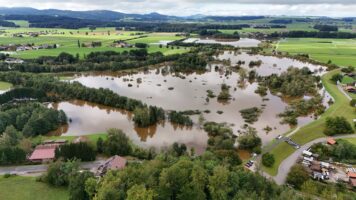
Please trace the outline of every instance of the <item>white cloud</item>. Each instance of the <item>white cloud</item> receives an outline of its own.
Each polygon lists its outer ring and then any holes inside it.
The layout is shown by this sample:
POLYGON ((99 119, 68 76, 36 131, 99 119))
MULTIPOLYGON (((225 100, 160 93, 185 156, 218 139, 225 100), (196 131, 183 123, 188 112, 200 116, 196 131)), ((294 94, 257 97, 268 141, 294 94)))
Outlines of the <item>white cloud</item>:
POLYGON ((100 0, 100 4, 98 0, 36 0, 0 0, 0 5, 11 7, 33 7, 41 9, 46 9, 51 8, 58 9, 81 10, 94 10, 101 9, 114 10, 129 13, 144 13, 157 12, 165 14, 182 16, 194 14, 217 15, 294 15, 299 16, 303 15, 314 16, 333 16, 337 17, 350 16, 356 16, 356 0, 222 0, 148 0, 100 0))

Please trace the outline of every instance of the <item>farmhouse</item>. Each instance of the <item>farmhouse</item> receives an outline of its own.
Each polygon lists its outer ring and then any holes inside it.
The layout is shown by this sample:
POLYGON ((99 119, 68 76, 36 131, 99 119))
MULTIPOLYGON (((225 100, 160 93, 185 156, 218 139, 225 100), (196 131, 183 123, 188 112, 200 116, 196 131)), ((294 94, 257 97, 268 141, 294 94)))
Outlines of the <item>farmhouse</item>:
POLYGON ((102 176, 106 174, 109 170, 119 170, 125 168, 127 161, 126 159, 117 155, 115 155, 107 160, 101 165, 98 168, 96 172, 97 177, 98 176, 102 176))
POLYGON ((40 145, 36 147, 29 158, 29 159, 31 162, 35 162, 42 163, 52 161, 55 157, 55 149, 60 145, 51 144, 53 145, 40 145))

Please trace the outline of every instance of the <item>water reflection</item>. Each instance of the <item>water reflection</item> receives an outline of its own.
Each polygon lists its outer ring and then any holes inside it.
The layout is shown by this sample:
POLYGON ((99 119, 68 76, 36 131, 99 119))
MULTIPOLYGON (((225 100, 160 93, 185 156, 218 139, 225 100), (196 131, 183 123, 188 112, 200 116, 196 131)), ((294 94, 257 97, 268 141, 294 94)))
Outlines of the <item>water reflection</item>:
POLYGON ((190 38, 183 41, 185 43, 189 43, 208 44, 217 44, 228 45, 236 47, 258 47, 258 46, 261 42, 261 41, 254 39, 246 38, 242 38, 239 40, 214 39, 204 38, 190 38))
POLYGON ((158 149, 167 147, 171 145, 175 142, 184 143, 189 147, 194 147, 197 153, 202 153, 206 147, 207 139, 207 135, 197 127, 185 128, 168 122, 162 123, 146 128, 137 128, 132 121, 132 113, 122 110, 90 103, 83 101, 76 100, 72 101, 51 104, 52 108, 63 110, 67 115, 71 122, 66 126, 62 127, 56 131, 52 132, 53 135, 64 135, 69 136, 86 135, 104 132, 109 128, 115 128, 122 129, 130 138, 134 143, 144 147, 155 147, 158 149))
MULTIPOLYGON (((97 88, 107 88, 123 96, 140 100, 149 105, 159 106, 167 110, 176 110, 180 111, 193 110, 206 111, 202 113, 206 121, 225 122, 231 125, 235 135, 246 124, 239 111, 243 109, 254 107, 262 108, 262 112, 257 122, 251 125, 256 128, 264 144, 270 141, 278 135, 285 133, 291 129, 287 124, 280 124, 281 119, 276 116, 285 110, 288 105, 285 100, 268 92, 266 96, 262 97, 255 93, 258 86, 257 82, 243 80, 238 72, 231 71, 229 66, 221 64, 210 65, 208 72, 204 73, 180 74, 170 73, 168 67, 133 73, 107 74, 91 74, 79 75, 72 81, 77 81, 88 87, 97 88), (215 98, 207 98, 208 90, 212 91, 216 97, 220 93, 222 83, 230 86, 231 99, 227 101, 219 101, 215 98), (273 129, 267 132, 266 127, 273 129)), ((101 106, 76 101, 74 102, 64 102, 54 106, 64 110, 73 121, 69 126, 60 132, 69 135, 79 135, 104 131, 108 128, 119 128, 124 130, 133 141, 143 146, 153 146, 161 148, 176 142, 184 143, 201 151, 206 147, 207 136, 204 131, 194 127, 189 129, 166 122, 147 128, 136 128, 132 121, 132 113, 101 106)), ((218 58, 222 60, 230 60, 232 66, 241 61, 245 62, 240 66, 249 70, 248 65, 250 61, 262 60, 261 66, 253 68, 261 75, 269 75, 273 73, 281 73, 291 66, 301 68, 305 66, 321 74, 325 73, 317 66, 286 58, 279 58, 268 56, 252 55, 241 53, 224 52, 218 58)), ((311 116, 298 117, 298 124, 302 126, 314 120, 311 116)), ((195 115, 192 120, 197 124, 199 116, 195 115)), ((325 105, 330 96, 326 94, 325 105)), ((320 93, 325 93, 323 88, 320 93)))

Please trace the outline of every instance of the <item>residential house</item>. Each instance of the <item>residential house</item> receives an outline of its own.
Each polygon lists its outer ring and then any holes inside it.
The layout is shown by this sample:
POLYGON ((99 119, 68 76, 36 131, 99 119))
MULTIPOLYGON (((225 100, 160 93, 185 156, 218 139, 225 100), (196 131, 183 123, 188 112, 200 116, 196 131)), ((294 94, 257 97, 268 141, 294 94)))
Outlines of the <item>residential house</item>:
POLYGON ((106 174, 109 170, 119 170, 125 168, 126 164, 127 164, 127 160, 124 158, 117 155, 115 155, 107 160, 101 165, 98 168, 96 172, 97 177, 98 176, 102 176, 106 174))

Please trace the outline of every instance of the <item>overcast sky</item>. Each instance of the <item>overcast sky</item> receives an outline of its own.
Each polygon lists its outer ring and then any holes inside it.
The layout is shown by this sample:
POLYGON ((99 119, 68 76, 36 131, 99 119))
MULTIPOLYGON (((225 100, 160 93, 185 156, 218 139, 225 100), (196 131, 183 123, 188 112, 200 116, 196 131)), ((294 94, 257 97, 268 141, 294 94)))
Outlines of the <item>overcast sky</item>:
POLYGON ((196 14, 213 15, 284 15, 307 16, 332 16, 337 17, 352 16, 356 16, 356 0, 0 0, 0 6, 13 7, 32 7, 42 9, 54 8, 57 9, 82 10, 95 10, 102 9, 113 10, 128 13, 143 13, 158 12, 164 14, 182 16, 192 15, 196 14))

